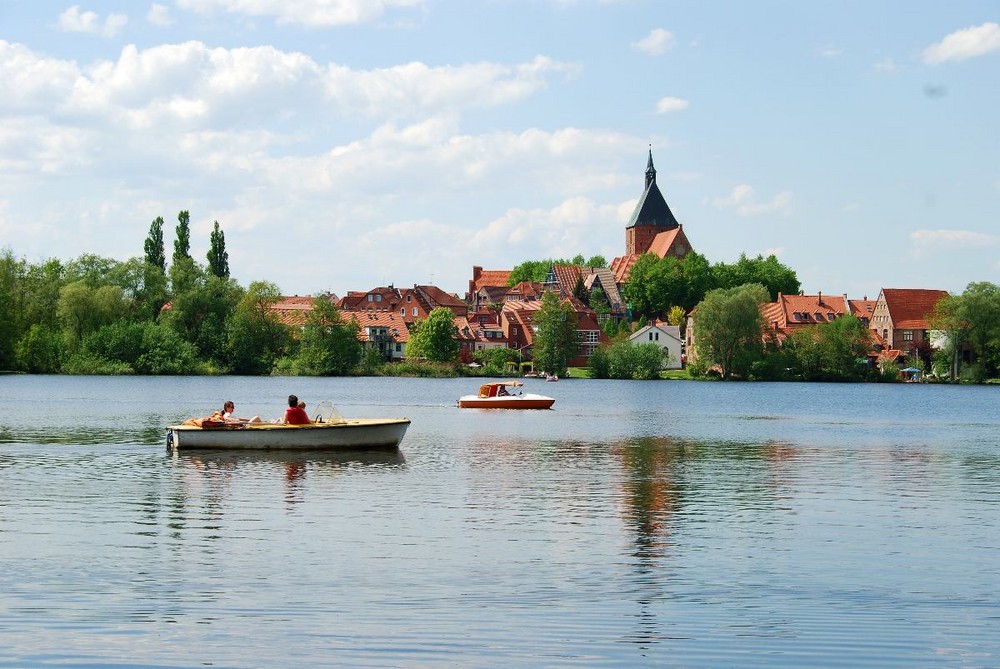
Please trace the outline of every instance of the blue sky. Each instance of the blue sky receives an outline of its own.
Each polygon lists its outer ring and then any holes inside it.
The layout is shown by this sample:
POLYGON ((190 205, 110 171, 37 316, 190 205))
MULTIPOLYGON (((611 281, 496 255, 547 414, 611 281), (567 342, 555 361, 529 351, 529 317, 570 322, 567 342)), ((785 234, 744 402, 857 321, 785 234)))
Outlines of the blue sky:
POLYGON ((624 252, 624 227, 641 190, 650 145, 660 187, 695 249, 714 262, 772 253, 798 272, 804 291, 875 298, 882 287, 940 288, 960 293, 970 281, 1000 281, 1000 6, 994 0, 954 2, 676 2, 665 0, 183 0, 62 3, 35 0, 4 0, 0 13, 0 245, 33 262, 91 253, 123 259, 141 255, 151 220, 163 215, 169 257, 178 210, 192 212, 192 255, 203 262, 214 220, 225 232, 233 276, 243 284, 268 279, 289 295, 430 283, 464 294, 473 265, 505 270, 527 259, 603 255, 609 260, 624 252))

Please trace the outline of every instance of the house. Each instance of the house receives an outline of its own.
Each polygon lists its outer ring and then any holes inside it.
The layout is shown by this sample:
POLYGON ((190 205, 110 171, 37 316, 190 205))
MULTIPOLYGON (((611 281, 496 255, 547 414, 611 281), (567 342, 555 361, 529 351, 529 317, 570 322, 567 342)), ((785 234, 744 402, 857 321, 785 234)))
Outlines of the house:
POLYGON ((692 249, 681 224, 677 220, 667 204, 656 182, 656 173, 650 149, 645 175, 645 187, 626 227, 625 255, 615 258, 609 267, 619 285, 623 284, 628 280, 630 272, 636 261, 645 253, 653 253, 660 258, 671 256, 683 259, 692 249))
POLYGON ((556 290, 562 298, 574 296, 578 286, 582 287, 590 306, 597 315, 598 322, 603 323, 610 319, 619 322, 627 316, 627 308, 621 295, 613 272, 609 269, 569 265, 553 264, 550 268, 543 286, 547 289, 556 290))
POLYGON ((409 330, 405 321, 395 311, 342 311, 342 316, 345 320, 352 320, 359 325, 358 338, 364 346, 378 350, 384 359, 398 361, 406 358, 406 347, 409 337, 409 330))
POLYGON ((903 351, 907 355, 917 354, 925 358, 931 346, 931 337, 927 320, 932 313, 937 302, 948 295, 948 291, 940 290, 883 288, 874 306, 869 327, 885 341, 887 348, 903 351))
MULTIPOLYGON (((514 301, 505 302, 499 314, 499 321, 510 347, 518 349, 524 356, 531 357, 531 352, 535 337, 535 318, 542 305, 541 299, 522 302, 514 301)), ((569 366, 586 366, 590 357, 600 344, 609 341, 597 321, 596 313, 578 299, 570 297, 562 299, 572 306, 577 318, 576 336, 579 349, 577 355, 569 360, 569 366)))
POLYGON ((473 277, 469 282, 469 287, 464 300, 469 304, 472 311, 477 311, 483 307, 492 304, 501 304, 504 300, 504 296, 507 292, 511 270, 485 270, 479 266, 473 266, 473 277))
POLYGON ((679 369, 683 367, 685 343, 681 336, 679 326, 667 324, 661 321, 656 321, 652 324, 647 325, 637 330, 629 337, 630 344, 635 345, 652 343, 657 345, 666 353, 667 357, 663 369, 679 369))
POLYGON ((867 300, 850 300, 846 294, 830 296, 821 292, 815 295, 787 295, 779 293, 775 301, 761 305, 761 310, 766 325, 778 344, 794 331, 813 325, 831 322, 848 315, 854 316, 868 327, 874 309, 875 301, 867 300))
POLYGON ((413 288, 396 288, 391 284, 387 287, 378 287, 368 291, 351 291, 339 301, 337 306, 344 312, 357 312, 361 311, 370 313, 387 312, 395 313, 406 322, 410 324, 427 317, 432 310, 439 307, 449 308, 456 316, 465 316, 468 312, 468 304, 456 296, 448 293, 435 286, 414 284, 413 288))

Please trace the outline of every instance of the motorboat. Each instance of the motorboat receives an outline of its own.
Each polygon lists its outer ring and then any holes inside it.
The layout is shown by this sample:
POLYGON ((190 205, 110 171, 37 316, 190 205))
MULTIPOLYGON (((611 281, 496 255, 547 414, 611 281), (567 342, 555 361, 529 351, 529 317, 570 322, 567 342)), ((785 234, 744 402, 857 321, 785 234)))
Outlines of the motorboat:
POLYGON ((549 409, 554 403, 554 398, 538 394, 522 392, 523 383, 519 381, 486 382, 480 386, 479 393, 475 395, 467 395, 459 398, 457 405, 461 408, 502 409, 549 409))

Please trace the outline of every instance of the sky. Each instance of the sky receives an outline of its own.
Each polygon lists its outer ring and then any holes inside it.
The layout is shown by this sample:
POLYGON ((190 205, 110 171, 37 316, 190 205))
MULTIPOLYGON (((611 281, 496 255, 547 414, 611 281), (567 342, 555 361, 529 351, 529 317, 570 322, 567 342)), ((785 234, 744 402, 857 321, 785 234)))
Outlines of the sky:
POLYGON ((141 256, 152 220, 162 215, 168 260, 172 252, 178 211, 191 212, 191 255, 204 264, 214 221, 224 232, 232 276, 243 285, 268 280, 289 296, 430 283, 463 296, 475 266, 507 270, 526 260, 623 255, 628 218, 643 190, 648 151, 652 151, 659 187, 695 250, 714 263, 771 254, 796 271, 805 292, 876 298, 881 287, 962 290, 972 281, 1000 282, 1000 5, 994 0, 872 2, 593 0, 85 0, 79 4, 41 0, 2 0, 0 9, 0 247, 30 262, 92 254, 124 260, 141 256))

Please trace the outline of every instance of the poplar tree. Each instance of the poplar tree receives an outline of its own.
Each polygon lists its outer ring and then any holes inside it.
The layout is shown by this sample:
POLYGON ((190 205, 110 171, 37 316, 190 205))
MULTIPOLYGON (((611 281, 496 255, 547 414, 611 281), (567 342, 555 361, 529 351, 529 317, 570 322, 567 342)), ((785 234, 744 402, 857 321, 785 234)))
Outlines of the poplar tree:
POLYGON ((163 218, 159 216, 152 221, 144 247, 145 253, 145 262, 160 269, 165 272, 166 266, 163 235, 163 227, 164 223, 163 218))
POLYGON ((215 221, 213 230, 210 237, 210 248, 207 255, 210 272, 216 276, 222 278, 226 278, 230 276, 230 272, 228 260, 228 253, 226 250, 224 233, 220 228, 218 221, 215 221))
POLYGON ((181 210, 178 215, 178 224, 175 229, 176 233, 176 238, 174 242, 173 263, 176 264, 185 259, 190 259, 190 229, 189 225, 190 217, 188 210, 181 210))

